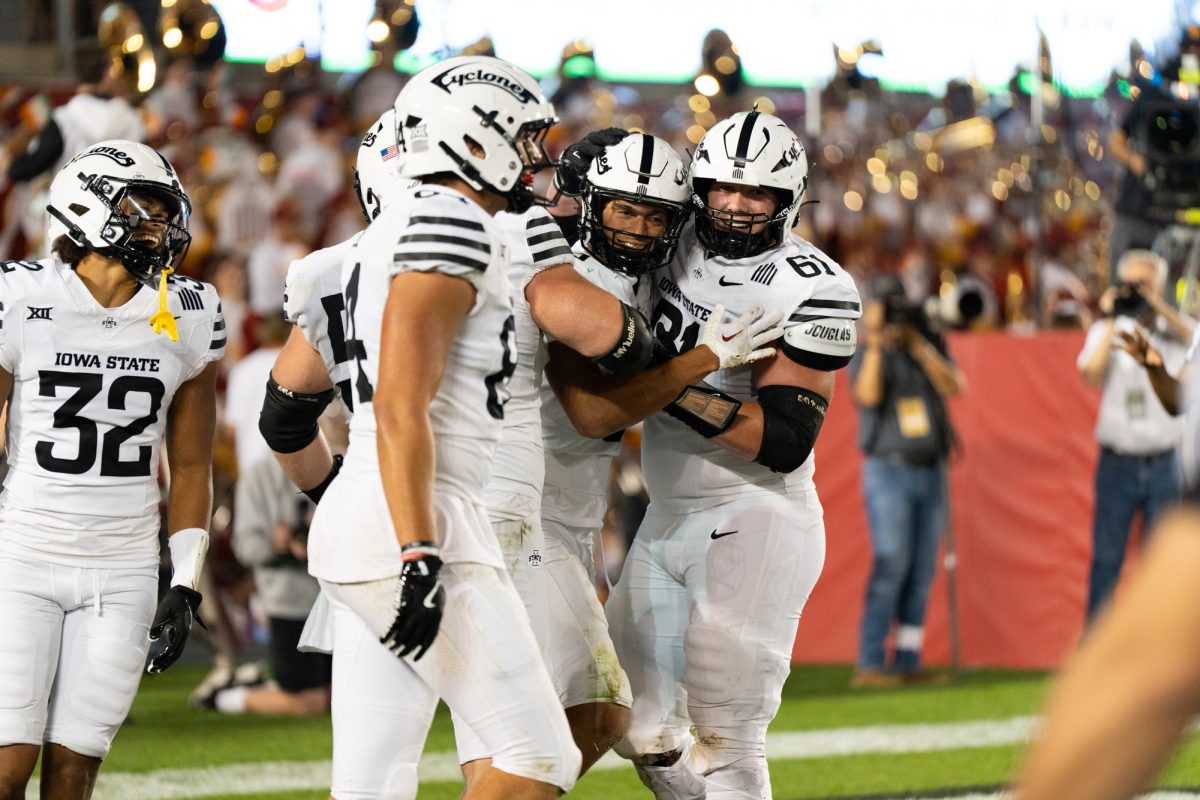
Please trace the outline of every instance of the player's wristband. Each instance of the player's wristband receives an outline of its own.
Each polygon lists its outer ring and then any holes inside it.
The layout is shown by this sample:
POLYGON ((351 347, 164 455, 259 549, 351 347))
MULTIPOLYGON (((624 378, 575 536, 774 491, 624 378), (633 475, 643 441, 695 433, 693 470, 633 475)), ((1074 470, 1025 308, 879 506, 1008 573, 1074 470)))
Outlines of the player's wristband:
POLYGON ((197 590, 209 541, 208 533, 202 528, 189 528, 177 531, 168 537, 168 542, 173 568, 171 585, 184 587, 193 591, 197 590))
POLYGON ((401 560, 406 562, 423 558, 427 556, 431 556, 440 558, 440 548, 436 542, 431 540, 422 540, 410 543, 401 546, 401 560))
POLYGON ((317 485, 308 489, 301 490, 302 493, 310 499, 312 503, 318 504, 326 490, 331 484, 339 472, 344 459, 340 453, 333 456, 333 464, 330 471, 324 479, 317 485))
POLYGON ((742 404, 740 400, 716 390, 709 386, 703 384, 687 386, 674 402, 662 409, 668 414, 707 438, 712 438, 726 431, 733 423, 742 404))

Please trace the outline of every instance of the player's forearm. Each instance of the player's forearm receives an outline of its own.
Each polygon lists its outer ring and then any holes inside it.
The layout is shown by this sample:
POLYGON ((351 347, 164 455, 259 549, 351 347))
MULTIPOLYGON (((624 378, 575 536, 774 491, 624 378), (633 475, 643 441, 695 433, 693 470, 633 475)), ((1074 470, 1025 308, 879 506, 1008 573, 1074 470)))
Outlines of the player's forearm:
POLYGON ((565 385, 551 377, 551 385, 572 423, 582 435, 592 438, 603 438, 637 423, 676 400, 687 386, 700 381, 719 366, 718 360, 707 347, 698 347, 663 364, 629 377, 595 375, 590 381, 565 385))
POLYGON ((209 529, 213 496, 211 462, 189 463, 176 459, 171 461, 171 478, 167 514, 168 532, 191 528, 209 529))
POLYGON ((751 400, 744 400, 732 425, 723 433, 710 440, 724 449, 748 461, 754 461, 761 450, 764 426, 762 408, 758 403, 751 400))
POLYGON ((333 466, 333 457, 323 433, 318 432, 317 437, 302 449, 291 453, 283 453, 275 452, 275 457, 287 476, 298 489, 307 490, 317 486, 325 480, 333 466))
POLYGON ((428 403, 397 404, 393 406, 380 406, 377 394, 375 409, 377 428, 376 438, 382 484, 395 535, 401 546, 418 541, 439 541, 432 505, 433 479, 435 465, 433 436, 428 417, 428 403))
POLYGON ((1146 367, 1147 374, 1155 394, 1166 411, 1172 415, 1178 415, 1180 411, 1180 383, 1167 372, 1162 363, 1146 367))
POLYGON ((1049 700, 1044 731, 1030 750, 1018 794, 1019 800, 1126 798, 1136 794, 1169 757, 1182 731, 1200 707, 1200 592, 1194 579, 1194 565, 1200 556, 1200 510, 1187 506, 1167 516, 1157 525, 1147 553, 1128 586, 1098 621, 1078 652, 1066 666, 1049 700))

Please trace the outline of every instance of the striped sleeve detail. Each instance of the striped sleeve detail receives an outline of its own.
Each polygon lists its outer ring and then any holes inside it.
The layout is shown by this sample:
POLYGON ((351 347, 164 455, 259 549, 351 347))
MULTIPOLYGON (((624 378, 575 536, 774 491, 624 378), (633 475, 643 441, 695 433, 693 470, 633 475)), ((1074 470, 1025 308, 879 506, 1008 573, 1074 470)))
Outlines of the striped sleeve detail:
POLYGON ((526 227, 526 239, 530 252, 534 269, 540 269, 550 265, 569 261, 571 257, 571 249, 557 224, 550 216, 531 219, 526 227))
POLYGON ((220 358, 223 354, 227 339, 226 325, 223 317, 222 306, 218 301, 217 309, 212 331, 212 339, 209 345, 209 353, 212 358, 220 358))
POLYGON ((181 289, 179 293, 183 309, 189 311, 198 311, 203 309, 203 301, 199 293, 193 290, 187 289, 181 289))
POLYGON ((393 254, 394 272, 411 271, 439 271, 462 277, 467 270, 484 272, 492 259, 492 242, 483 224, 475 220, 449 215, 414 215, 397 240, 393 254))
POLYGON ((817 287, 813 295, 802 302, 794 311, 794 315, 817 316, 834 318, 857 319, 862 315, 862 307, 857 291, 848 279, 844 281, 830 281, 817 287))

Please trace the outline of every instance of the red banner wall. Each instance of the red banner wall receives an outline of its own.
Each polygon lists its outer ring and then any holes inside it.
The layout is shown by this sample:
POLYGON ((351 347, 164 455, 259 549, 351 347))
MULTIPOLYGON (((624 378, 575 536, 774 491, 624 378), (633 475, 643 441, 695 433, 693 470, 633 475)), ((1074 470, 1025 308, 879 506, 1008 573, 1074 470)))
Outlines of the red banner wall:
MULTIPOLYGON (((1096 446, 1092 433, 1100 394, 1084 385, 1074 363, 1085 336, 1073 331, 1022 336, 1003 333, 957 335, 949 340, 950 351, 968 378, 967 392, 951 401, 950 411, 963 448, 951 465, 951 530, 957 551, 957 590, 961 661, 964 666, 1054 668, 1074 645, 1082 629, 1090 551, 1096 446)), ((857 652, 857 635, 871 556, 861 485, 861 456, 857 446, 857 414, 851 401, 848 377, 843 370, 816 449, 816 481, 825 511, 828 553, 824 571, 804 611, 793 657, 800 662, 853 662, 857 652)), ((926 661, 948 664, 950 655, 946 573, 940 566, 927 617, 926 661)))

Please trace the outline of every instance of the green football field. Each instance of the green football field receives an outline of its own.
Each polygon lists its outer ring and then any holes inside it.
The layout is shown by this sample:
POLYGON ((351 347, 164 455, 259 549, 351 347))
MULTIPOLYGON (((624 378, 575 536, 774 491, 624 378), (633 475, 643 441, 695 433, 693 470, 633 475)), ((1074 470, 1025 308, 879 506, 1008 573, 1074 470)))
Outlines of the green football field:
MULTIPOLYGON (((849 667, 800 667, 793 671, 767 745, 776 799, 916 796, 991 798, 1011 775, 1031 730, 1047 682, 1044 674, 989 671, 967 673, 957 685, 865 692, 848 690, 849 667)), ((328 717, 301 720, 259 718, 193 712, 186 707, 186 694, 204 676, 204 668, 180 665, 165 674, 144 679, 130 719, 119 734, 101 774, 95 797, 101 800, 165 800, 169 798, 326 798, 331 741, 328 717)), ((420 797, 450 800, 459 794, 449 716, 442 708, 431 731, 423 761, 420 797)), ((612 757, 582 779, 570 796, 596 799, 650 797, 627 764, 612 757)), ((1188 788, 1200 786, 1200 740, 1185 746, 1160 782, 1187 792, 1163 797, 1193 797, 1188 788)))

